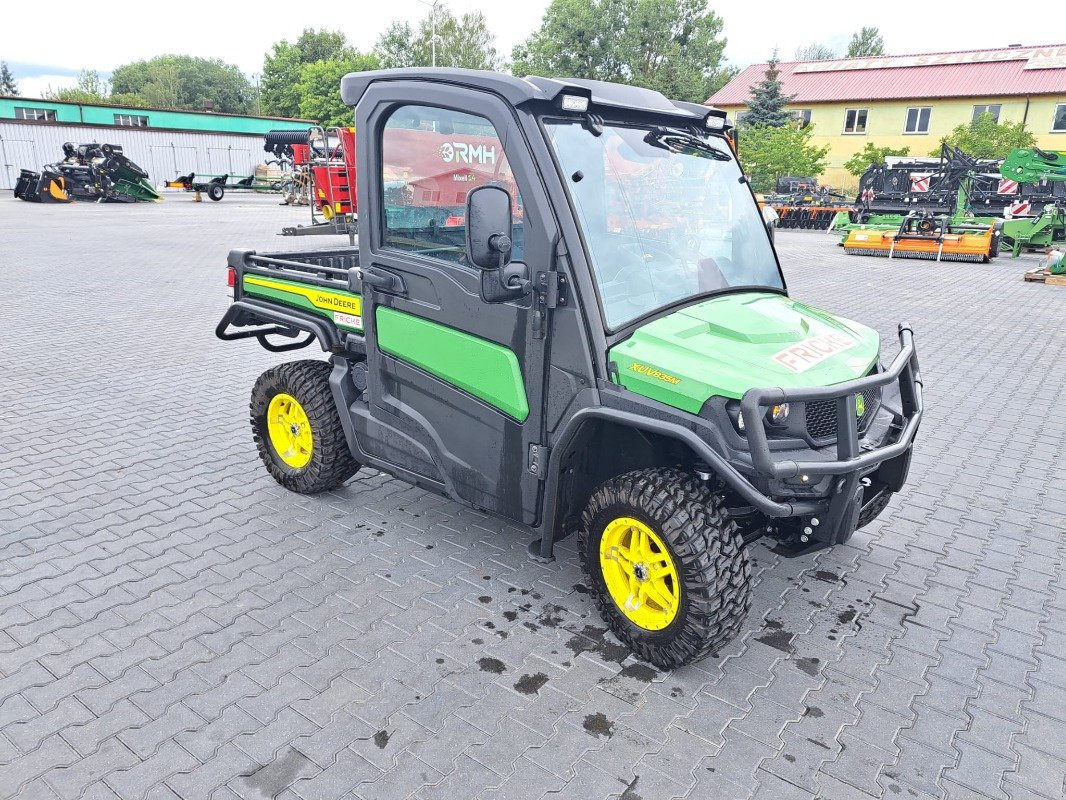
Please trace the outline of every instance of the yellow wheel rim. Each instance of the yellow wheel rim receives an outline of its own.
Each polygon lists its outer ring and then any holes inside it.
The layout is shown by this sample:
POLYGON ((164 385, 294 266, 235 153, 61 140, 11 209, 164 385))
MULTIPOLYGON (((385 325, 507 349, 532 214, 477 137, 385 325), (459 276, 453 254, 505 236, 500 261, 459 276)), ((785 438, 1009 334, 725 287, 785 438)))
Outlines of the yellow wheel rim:
POLYGON ((654 631, 661 630, 669 626, 677 614, 680 602, 680 582, 673 560, 663 540, 645 524, 633 518, 621 517, 610 522, 604 530, 600 544, 600 567, 609 593, 626 618, 642 629, 654 631))
POLYGON ((286 465, 295 469, 299 469, 307 465, 311 460, 313 445, 313 436, 307 415, 301 404, 292 395, 281 393, 273 397, 267 410, 267 426, 271 445, 279 457, 286 465))

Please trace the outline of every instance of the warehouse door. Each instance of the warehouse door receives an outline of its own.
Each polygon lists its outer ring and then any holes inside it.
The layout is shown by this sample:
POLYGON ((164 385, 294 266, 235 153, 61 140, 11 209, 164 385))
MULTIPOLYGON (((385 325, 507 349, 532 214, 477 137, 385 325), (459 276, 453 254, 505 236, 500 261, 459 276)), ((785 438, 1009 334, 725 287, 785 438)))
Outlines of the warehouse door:
POLYGON ((150 147, 152 165, 150 172, 155 181, 160 182, 172 180, 181 175, 186 175, 192 172, 199 173, 203 171, 207 171, 206 166, 199 157, 197 148, 168 144, 166 145, 154 145, 150 147))
POLYGON ((18 179, 21 169, 28 169, 36 172, 40 171, 42 165, 38 157, 36 144, 33 140, 5 138, 0 137, 0 189, 13 190, 18 179))

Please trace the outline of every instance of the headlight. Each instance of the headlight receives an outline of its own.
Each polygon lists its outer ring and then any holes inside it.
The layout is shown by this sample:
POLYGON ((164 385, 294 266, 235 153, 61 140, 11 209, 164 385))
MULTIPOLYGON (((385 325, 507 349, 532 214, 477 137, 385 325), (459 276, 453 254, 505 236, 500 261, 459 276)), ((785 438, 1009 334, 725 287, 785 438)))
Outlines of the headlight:
POLYGON ((775 424, 783 423, 789 417, 790 407, 788 403, 772 406, 769 410, 768 415, 771 421, 775 424))

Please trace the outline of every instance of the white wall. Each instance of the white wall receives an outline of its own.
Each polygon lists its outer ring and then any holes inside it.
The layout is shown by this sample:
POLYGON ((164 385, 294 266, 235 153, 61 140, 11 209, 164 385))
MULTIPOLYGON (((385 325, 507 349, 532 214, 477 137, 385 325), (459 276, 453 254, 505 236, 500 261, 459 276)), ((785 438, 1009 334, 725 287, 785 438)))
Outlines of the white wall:
POLYGON ((0 189, 13 189, 21 169, 39 171, 42 166, 63 159, 62 144, 69 141, 78 144, 97 142, 121 145, 125 155, 148 172, 155 185, 189 172, 248 175, 252 173, 256 165, 271 157, 263 151, 263 137, 259 135, 237 135, 197 132, 160 131, 148 129, 110 128, 76 125, 37 125, 0 122, 0 189))

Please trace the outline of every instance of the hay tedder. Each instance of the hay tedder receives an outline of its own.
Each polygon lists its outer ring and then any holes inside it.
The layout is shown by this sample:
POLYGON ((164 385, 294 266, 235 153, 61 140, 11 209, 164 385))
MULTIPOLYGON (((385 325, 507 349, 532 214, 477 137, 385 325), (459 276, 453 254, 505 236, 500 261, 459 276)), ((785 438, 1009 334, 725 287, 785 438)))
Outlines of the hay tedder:
POLYGON ((120 145, 95 143, 76 145, 68 142, 63 145, 64 159, 58 163, 45 166, 40 173, 22 169, 14 191, 15 197, 30 202, 61 203, 82 200, 101 202, 123 202, 156 201, 162 199, 149 180, 147 172, 124 155, 120 145))

